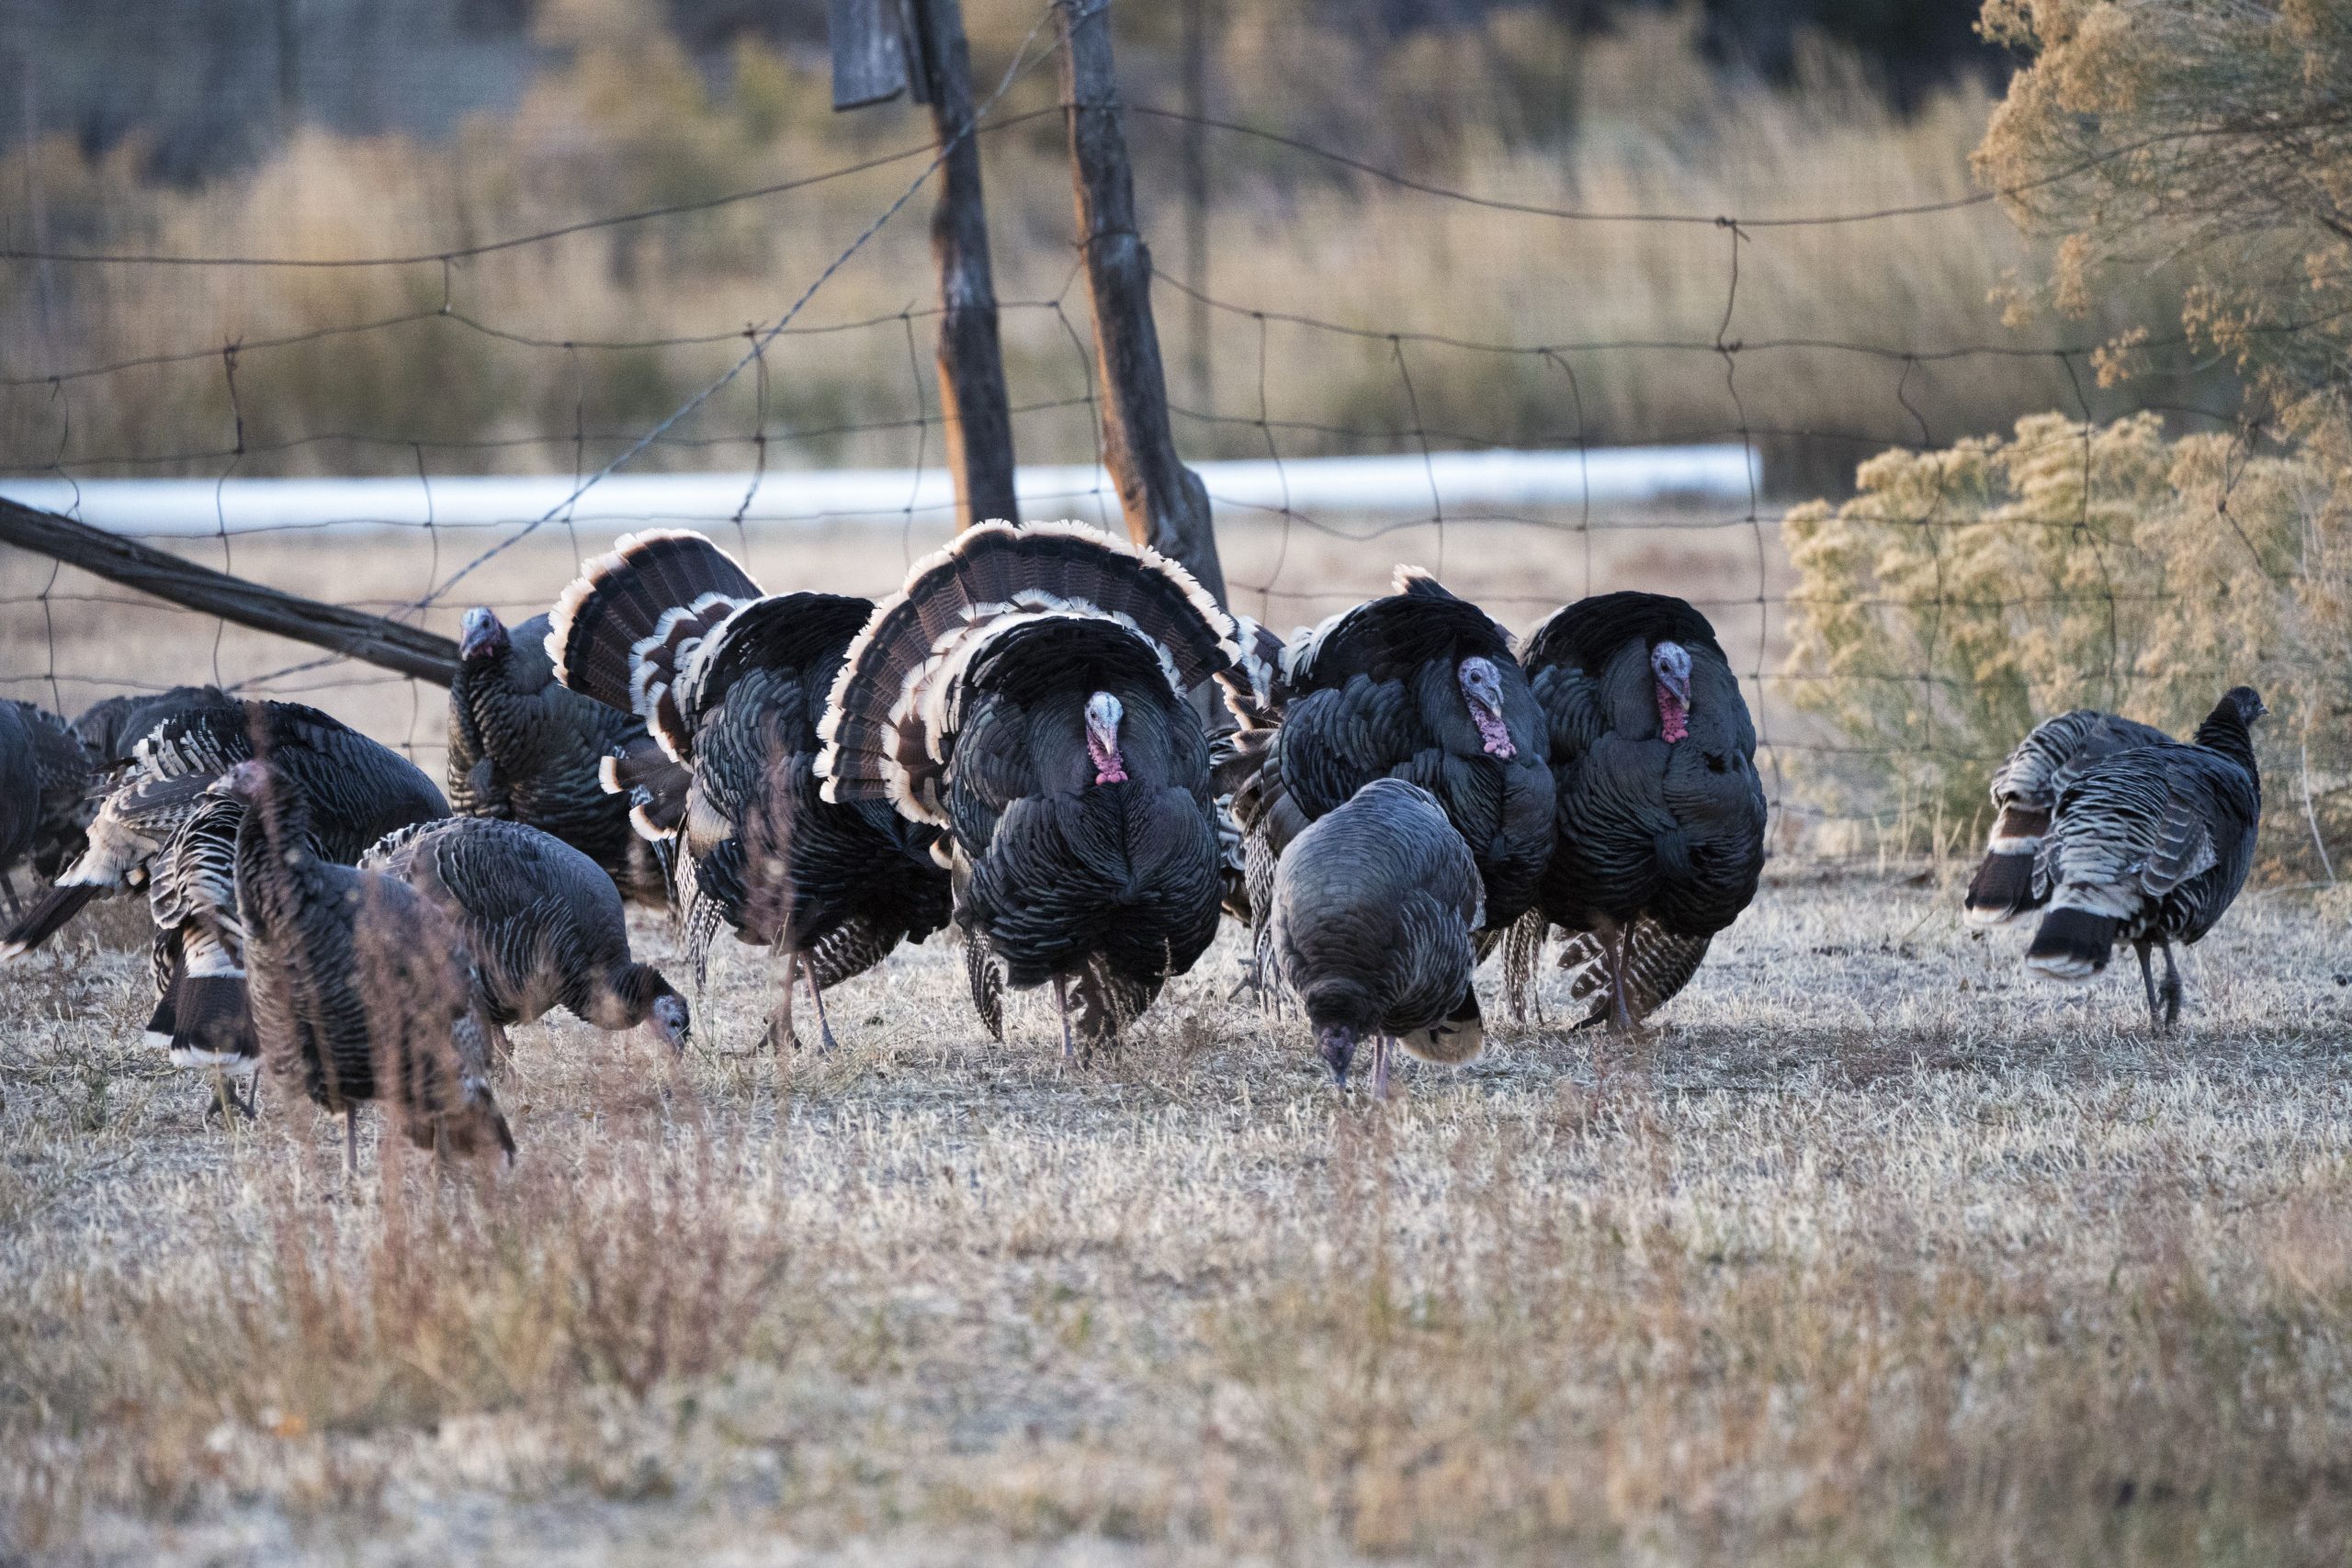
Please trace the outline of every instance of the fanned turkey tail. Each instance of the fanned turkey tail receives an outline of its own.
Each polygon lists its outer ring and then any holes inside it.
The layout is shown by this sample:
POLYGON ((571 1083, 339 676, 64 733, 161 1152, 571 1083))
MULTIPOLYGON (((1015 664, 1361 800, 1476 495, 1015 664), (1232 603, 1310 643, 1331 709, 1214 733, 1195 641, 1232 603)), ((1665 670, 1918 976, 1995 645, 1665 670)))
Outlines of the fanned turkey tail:
POLYGON ((816 767, 828 800, 887 799, 913 820, 945 825, 939 792, 963 674, 1041 622, 1093 622, 1100 638, 1124 634, 1182 692, 1188 692, 1241 656, 1233 622, 1180 564, 1082 525, 990 523, 966 529, 944 550, 916 565, 900 592, 878 604, 848 650, 819 730, 825 746, 816 767))

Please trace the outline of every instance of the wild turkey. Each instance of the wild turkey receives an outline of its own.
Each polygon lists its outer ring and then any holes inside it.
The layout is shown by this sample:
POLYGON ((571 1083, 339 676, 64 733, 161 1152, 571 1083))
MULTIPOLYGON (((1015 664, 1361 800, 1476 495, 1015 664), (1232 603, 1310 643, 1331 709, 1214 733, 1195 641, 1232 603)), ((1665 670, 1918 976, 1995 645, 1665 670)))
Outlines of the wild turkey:
MULTIPOLYGON (((1344 611, 1277 649, 1270 634, 1253 626, 1246 655, 1221 682, 1243 725, 1225 783, 1233 789, 1233 812, 1247 835, 1249 902, 1263 909, 1281 854, 1300 831, 1378 777, 1396 777, 1429 790, 1470 847, 1486 894, 1481 951, 1527 908, 1552 847, 1554 787, 1543 720, 1505 631, 1476 605, 1456 597, 1419 569, 1399 568, 1394 594, 1344 611)), ((1256 966, 1262 978, 1269 932, 1263 913, 1257 915, 1256 966)))
POLYGON ((391 876, 325 861, 311 850, 327 836, 310 819, 306 793, 288 772, 250 759, 230 769, 212 789, 244 807, 235 843, 238 899, 254 1029, 273 1075, 299 1082, 315 1104, 345 1118, 346 1173, 356 1175, 356 1110, 364 1100, 386 1101, 401 1129, 419 1146, 463 1156, 493 1141, 512 1158, 514 1141, 489 1088, 485 1026, 473 1010, 473 966, 455 924, 419 892, 391 876))
MULTIPOLYGON (((588 855, 547 832, 519 823, 460 817, 413 826, 388 836, 362 858, 361 868, 383 872, 415 888, 455 923, 475 962, 480 1011, 497 1030, 534 1021, 559 1004, 600 1030, 621 1031, 650 1023, 652 1033, 674 1051, 684 1050, 690 1028, 687 1005, 658 970, 631 957, 623 901, 611 877, 588 855)), ((503 1039, 493 1039, 492 1058, 503 1055, 503 1039)))
POLYGON ((15 865, 29 857, 42 818, 39 754, 34 728, 14 703, 0 704, 0 892, 4 892, 12 919, 22 912, 10 872, 15 865))
POLYGON ((701 978, 709 943, 723 922, 746 942, 775 946, 787 956, 785 993, 770 1019, 769 1043, 792 1044, 792 982, 805 975, 816 1002, 824 1046, 833 1045, 821 991, 876 964, 902 941, 920 941, 947 920, 948 878, 929 852, 936 832, 902 819, 882 800, 833 803, 820 797, 812 768, 820 745, 818 723, 844 653, 874 608, 868 600, 808 592, 765 596, 740 565, 703 536, 686 531, 654 531, 621 538, 613 553, 589 562, 555 607, 546 645, 558 681, 574 692, 639 715, 673 767, 667 775, 642 754, 616 760, 606 775, 614 786, 638 789, 640 829, 676 834, 692 873, 679 877, 688 950, 701 978))
POLYGON ((1984 857, 1971 882, 1964 899, 1965 919, 1971 926, 1997 926, 2047 902, 2048 887, 2036 887, 2033 873, 2041 841, 2060 795, 2091 765, 2130 747, 2170 743, 2172 737, 2152 727, 2093 709, 2075 709, 2038 724, 1993 773, 1990 790, 1996 813, 1984 857))
MULTIPOLYGON (((205 788, 230 767, 259 752, 309 791, 318 852, 331 861, 355 862, 368 844, 398 826, 447 815, 439 792, 414 764, 322 712, 295 704, 224 699, 174 713, 135 744, 133 760, 119 766, 89 829, 87 847, 49 892, 0 939, 0 960, 20 955, 45 941, 95 897, 144 890, 158 927, 153 958, 159 1003, 147 1032, 185 1066, 227 1069, 234 1076, 249 1076, 250 1044, 228 852, 237 829, 234 802, 209 805, 205 788)), ((227 1092, 215 1081, 215 1110, 227 1092)))
POLYGON ((2138 957, 2152 1022, 2168 1030, 2177 1021, 2183 998, 2171 943, 2195 944, 2214 926, 2241 889, 2252 862, 2260 816, 2259 775, 2249 727, 2267 711, 2255 689, 2240 686, 2226 693, 2187 744, 2164 741, 2121 750, 2088 765, 2060 794, 2036 860, 2034 891, 2049 902, 2027 953, 2028 967, 2051 978, 2082 982, 2105 970, 2116 941, 2132 942, 2138 957), (2160 990, 2150 970, 2151 947, 2163 950, 2165 976, 2160 990))
POLYGON ((608 792, 601 775, 615 758, 652 749, 643 722, 633 715, 572 692, 556 681, 546 644, 549 617, 536 615, 510 631, 489 607, 478 605, 464 616, 458 670, 450 686, 447 779, 451 806, 459 815, 507 819, 540 829, 585 853, 635 902, 666 908, 670 894, 662 848, 634 830, 628 796, 608 792))
POLYGON ((1767 806, 1755 764, 1756 731, 1738 683, 1706 618, 1681 598, 1626 591, 1587 598, 1558 610, 1532 634, 1521 660, 1544 716, 1557 801, 1556 840, 1533 905, 1514 933, 1506 964, 1515 999, 1527 995, 1544 935, 1555 925, 1571 933, 1560 966, 1576 971, 1570 996, 1591 1003, 1584 1022, 1631 1028, 1687 985, 1716 933, 1733 922, 1754 897, 1763 863, 1767 806))
POLYGON ((1204 728, 1188 695, 1237 655, 1233 624, 1181 566, 1079 524, 989 524, 964 530, 946 549, 917 564, 900 592, 880 604, 851 650, 827 705, 819 770, 827 799, 893 806, 912 822, 944 830, 973 1000, 991 1035, 1001 1040, 1001 988, 1054 985, 1066 1058, 1073 1053, 1071 1007, 1090 1044, 1106 1042, 1153 1000, 1167 976, 1187 972, 1212 940, 1218 916, 1220 860, 1204 728))
POLYGON ((73 727, 98 766, 103 768, 130 761, 136 743, 166 719, 189 710, 235 702, 218 686, 209 685, 178 685, 159 693, 124 694, 100 700, 74 720, 73 727))
POLYGON ((21 725, 22 736, 0 719, 0 746, 9 754, 0 757, 0 773, 6 773, 6 801, 0 803, 0 837, 12 840, 21 827, 20 818, 28 804, 35 807, 30 840, 0 857, 0 888, 14 911, 18 901, 11 873, 19 862, 28 863, 35 874, 52 881, 81 852, 96 806, 97 768, 78 733, 65 720, 30 702, 9 703, 21 725), (19 754, 28 741, 36 796, 22 795, 19 754))
POLYGON ((1357 1049, 1368 1037, 1374 1044, 1373 1096, 1387 1097, 1390 1038, 1424 1060, 1458 1064, 1479 1055, 1484 1036, 1472 976, 1477 959, 1474 934, 1484 922, 1482 885, 1470 851, 1433 795, 1397 778, 1376 779, 1305 829, 1279 857, 1269 920, 1275 961, 1316 1032, 1318 1050, 1342 1089, 1357 1049))

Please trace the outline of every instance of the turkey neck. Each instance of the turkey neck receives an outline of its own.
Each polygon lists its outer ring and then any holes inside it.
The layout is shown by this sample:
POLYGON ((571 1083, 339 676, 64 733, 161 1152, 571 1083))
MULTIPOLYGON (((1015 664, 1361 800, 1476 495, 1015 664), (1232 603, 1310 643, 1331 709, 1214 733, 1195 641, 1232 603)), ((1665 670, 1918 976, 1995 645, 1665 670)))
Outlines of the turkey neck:
POLYGON ((2225 700, 2215 708, 2199 726, 2194 737, 2194 743, 2199 747, 2222 753, 2244 768, 2259 798, 2260 778, 2249 729, 2233 704, 2225 700))

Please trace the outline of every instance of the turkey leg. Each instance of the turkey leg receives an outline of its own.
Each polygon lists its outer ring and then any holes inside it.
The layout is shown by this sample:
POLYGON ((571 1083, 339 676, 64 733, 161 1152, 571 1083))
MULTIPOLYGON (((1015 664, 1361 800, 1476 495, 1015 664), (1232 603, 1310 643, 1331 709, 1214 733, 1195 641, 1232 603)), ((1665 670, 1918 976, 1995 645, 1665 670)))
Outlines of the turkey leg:
POLYGON ((2183 998, 2183 985, 2176 966, 2174 955, 2169 940, 2160 940, 2165 967, 2165 976, 2158 993, 2164 1003, 2163 1026, 2168 1033, 2176 1024, 2181 1010, 2183 998))
MULTIPOLYGON (((2143 989, 2152 1028, 2161 1027, 2161 1013, 2157 989, 2151 968, 2151 953, 2153 943, 2150 939, 2143 937, 2133 941, 2133 945, 2143 983, 2143 989)), ((2169 952, 2167 948, 2167 959, 2169 963, 2169 952)))
POLYGON ((1374 1059, 1371 1091, 1372 1098, 1377 1101, 1386 1101, 1389 1098, 1389 1076, 1391 1054, 1391 1039, 1385 1032, 1374 1034, 1373 1039, 1374 1059))
POLYGON ((837 1042, 830 1027, 812 956, 803 953, 798 961, 801 973, 806 978, 820 1019, 820 1051, 830 1052, 836 1048, 837 1042))
POLYGON ((345 1135, 345 1170, 347 1183, 356 1184, 358 1177, 358 1158, 356 1150, 356 1107, 347 1101, 343 1110, 345 1135))
POLYGON ((1624 984, 1624 932, 1611 920, 1603 924, 1600 930, 1610 991, 1611 1026, 1617 1031, 1631 1033, 1639 1028, 1627 1001, 1624 984))
POLYGON ((1068 1002, 1066 976, 1057 973, 1053 982, 1057 1010, 1060 1019, 1062 1036, 1062 1060, 1066 1065, 1073 1061, 1076 1055, 1068 1002))

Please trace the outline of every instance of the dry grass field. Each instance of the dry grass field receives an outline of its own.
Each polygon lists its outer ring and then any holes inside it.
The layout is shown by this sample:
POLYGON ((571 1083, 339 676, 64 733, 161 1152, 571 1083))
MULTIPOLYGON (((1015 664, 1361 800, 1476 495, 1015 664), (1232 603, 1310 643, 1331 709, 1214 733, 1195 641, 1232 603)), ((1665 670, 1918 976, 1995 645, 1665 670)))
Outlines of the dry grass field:
POLYGON ((1417 1068, 1386 1108, 1336 1097, 1298 1025, 1226 999, 1238 958, 1229 941, 1177 985, 1117 1055, 1065 1072, 1034 999, 997 1048, 971 1022, 954 952, 936 941, 836 993, 843 1050, 793 1058, 743 1055, 772 978, 748 953, 722 965, 685 1061, 568 1022, 522 1030, 505 1097, 524 1153, 511 1172, 442 1177, 387 1144, 345 1190, 335 1130, 280 1093, 252 1130, 206 1125, 198 1089, 137 1043, 148 998, 138 956, 94 941, 0 975, 0 1515, 12 1558, 60 1562, 1333 1562, 1401 1560, 2340 1562, 2345 1544, 2352 1208, 2342 922, 2298 895, 2251 896, 2192 961, 2192 1012, 2178 1037, 2150 1039, 2122 976, 2079 996, 2028 986, 2011 937, 1965 934, 1951 878, 1850 879, 1782 865, 1660 1032, 1638 1043, 1511 1026, 1469 1069, 1417 1068))
MULTIPOLYGON (((139 1042, 150 1001, 139 913, 117 905, 0 980, 0 1562, 1292 1562, 1536 1561, 2342 1562, 2351 1521, 2352 961, 2340 895, 2257 888, 2188 962, 2191 1005, 2180 1034, 2151 1038, 2130 976, 2075 994, 2028 982, 2014 931, 1974 938, 1958 921, 1958 861, 1871 875, 1787 852, 1692 988, 1636 1041, 1510 1021, 1487 981, 1494 1048, 1468 1069, 1412 1068, 1387 1107, 1336 1095, 1299 1021, 1236 999, 1229 936, 1107 1057, 1065 1071, 1043 1002, 1017 998, 1003 1047, 981 1035, 944 937, 834 992, 837 1055, 749 1055, 775 979, 763 954, 726 944, 684 1059, 564 1020, 522 1030, 503 1097, 523 1149, 514 1168, 444 1173, 367 1129, 362 1179, 345 1187, 336 1129, 273 1087, 254 1126, 206 1123, 202 1090, 139 1042)), ((1437 545, 1410 533, 1363 545, 1306 533, 1242 528, 1227 534, 1233 578, 1329 591, 1276 622, 1317 616, 1437 545)), ((214 655, 210 622, 57 603, 57 669, 71 677, 199 676, 214 655)), ((1587 585, 1576 539, 1450 529, 1448 576, 1519 626, 1587 585)), ((239 570, 337 598, 413 596, 431 579, 413 540, 234 541, 239 570)), ((1599 536, 1593 584, 1754 593, 1753 536, 1666 527, 1599 536)), ((752 563, 771 582, 880 591, 931 541, 916 531, 755 537, 752 563)), ((322 691, 322 704, 438 764, 435 696, 400 682, 322 691)), ((553 532, 499 559, 469 590, 526 615, 554 591, 575 542, 553 532)), ((12 671, 41 670, 51 644, 36 604, 0 620, 12 671)), ((300 650, 231 633, 219 650, 232 677, 290 663, 300 650)), ((12 599, 47 581, 13 557, 0 573, 12 599)), ((675 961, 669 932, 645 920, 640 947, 675 961)))

